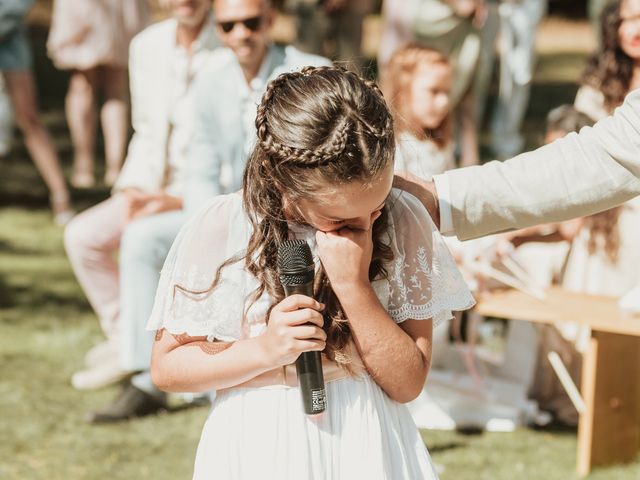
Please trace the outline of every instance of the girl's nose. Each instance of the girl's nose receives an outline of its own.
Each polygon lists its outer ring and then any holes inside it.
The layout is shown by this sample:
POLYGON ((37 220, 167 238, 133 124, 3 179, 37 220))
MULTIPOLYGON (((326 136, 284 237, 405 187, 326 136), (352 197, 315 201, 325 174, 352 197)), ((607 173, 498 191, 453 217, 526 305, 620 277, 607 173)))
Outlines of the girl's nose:
POLYGON ((372 213, 370 217, 366 219, 363 220, 363 224, 361 228, 364 230, 368 230, 371 229, 375 221, 379 218, 381 214, 380 210, 377 211, 372 213))

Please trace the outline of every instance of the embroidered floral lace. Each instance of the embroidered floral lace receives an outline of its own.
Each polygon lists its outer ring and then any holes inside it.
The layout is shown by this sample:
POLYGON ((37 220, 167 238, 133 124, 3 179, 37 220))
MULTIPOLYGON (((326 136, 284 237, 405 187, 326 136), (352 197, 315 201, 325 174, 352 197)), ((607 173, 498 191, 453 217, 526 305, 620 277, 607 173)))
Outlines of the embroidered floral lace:
MULTIPOLYGON (((248 298, 258 285, 254 277, 245 270, 243 261, 230 264, 222 270, 220 280, 216 288, 210 289, 218 267, 229 258, 243 254, 251 232, 251 227, 243 210, 241 197, 238 193, 217 197, 184 226, 171 249, 163 268, 152 314, 146 328, 153 330, 163 327, 172 333, 184 333, 227 341, 258 335, 264 330, 266 313, 272 301, 266 293, 249 307, 248 298)), ((372 287, 394 321, 433 319, 435 325, 451 317, 451 312, 470 308, 474 301, 443 240, 423 206, 409 194, 395 189, 387 206, 390 210, 388 237, 395 259, 387 266, 388 278, 375 280, 372 287)), ((292 237, 307 239, 315 254, 315 237, 313 228, 291 224, 292 237)))

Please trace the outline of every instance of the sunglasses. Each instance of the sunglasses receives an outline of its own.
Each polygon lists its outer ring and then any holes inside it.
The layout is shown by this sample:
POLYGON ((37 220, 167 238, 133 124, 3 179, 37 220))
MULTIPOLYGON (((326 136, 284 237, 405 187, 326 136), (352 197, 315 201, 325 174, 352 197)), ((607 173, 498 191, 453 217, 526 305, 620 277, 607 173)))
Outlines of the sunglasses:
POLYGON ((219 27, 221 28, 224 33, 229 33, 235 28, 236 24, 241 23, 248 29, 253 32, 256 32, 260 27, 263 19, 262 16, 257 16, 238 20, 224 21, 218 22, 219 27))

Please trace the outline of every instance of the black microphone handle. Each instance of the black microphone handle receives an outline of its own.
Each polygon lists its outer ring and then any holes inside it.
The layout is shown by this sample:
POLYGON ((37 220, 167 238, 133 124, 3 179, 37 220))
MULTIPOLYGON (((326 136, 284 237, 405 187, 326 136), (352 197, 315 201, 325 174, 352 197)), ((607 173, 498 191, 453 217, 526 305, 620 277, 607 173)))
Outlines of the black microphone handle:
MULTIPOLYGON (((298 382, 302 397, 304 410, 306 414, 318 414, 323 412, 326 408, 326 396, 321 357, 320 351, 308 351, 301 354, 296 361, 296 367, 298 382)), ((313 284, 310 282, 304 284, 291 286, 283 285, 287 297, 296 294, 301 294, 313 298, 313 284)))

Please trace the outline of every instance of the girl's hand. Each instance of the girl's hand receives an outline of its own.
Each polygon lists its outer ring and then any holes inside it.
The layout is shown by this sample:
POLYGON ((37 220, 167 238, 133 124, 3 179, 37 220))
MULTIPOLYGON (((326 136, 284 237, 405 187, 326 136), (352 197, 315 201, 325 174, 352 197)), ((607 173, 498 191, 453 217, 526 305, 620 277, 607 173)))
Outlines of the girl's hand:
POLYGON ((293 295, 286 298, 273 307, 270 314, 266 332, 263 336, 270 363, 277 367, 293 363, 302 352, 309 351, 321 351, 325 349, 326 334, 322 328, 324 321, 321 312, 324 308, 323 304, 318 302, 312 298, 304 295, 293 295))
POLYGON ((373 224, 382 212, 373 212, 368 230, 345 228, 330 232, 316 231, 316 239, 318 247, 318 253, 323 266, 335 290, 347 285, 369 285, 369 268, 373 252, 372 231, 373 224))

